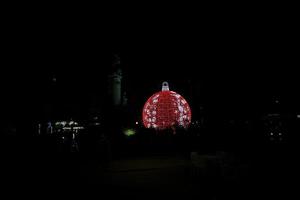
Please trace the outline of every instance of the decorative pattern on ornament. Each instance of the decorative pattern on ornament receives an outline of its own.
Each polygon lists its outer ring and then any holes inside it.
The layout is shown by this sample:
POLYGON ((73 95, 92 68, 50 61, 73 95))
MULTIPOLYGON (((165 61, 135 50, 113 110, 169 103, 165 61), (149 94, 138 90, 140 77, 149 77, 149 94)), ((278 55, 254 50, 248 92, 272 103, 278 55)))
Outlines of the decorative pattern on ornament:
POLYGON ((164 82, 162 86, 162 91, 156 93, 149 98, 145 104, 143 110, 143 122, 145 127, 150 128, 160 129, 164 129, 176 126, 188 127, 191 122, 191 110, 189 105, 185 99, 180 95, 175 92, 169 90, 168 82, 164 82))

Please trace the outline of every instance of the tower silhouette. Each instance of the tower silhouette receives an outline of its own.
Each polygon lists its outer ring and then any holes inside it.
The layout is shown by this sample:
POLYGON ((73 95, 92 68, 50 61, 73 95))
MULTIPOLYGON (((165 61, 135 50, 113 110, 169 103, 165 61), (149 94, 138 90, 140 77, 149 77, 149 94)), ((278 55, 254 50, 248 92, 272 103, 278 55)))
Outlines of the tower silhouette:
POLYGON ((109 85, 108 89, 109 99, 113 106, 120 106, 122 102, 122 71, 120 65, 120 58, 118 55, 114 55, 112 66, 112 72, 109 76, 109 85))

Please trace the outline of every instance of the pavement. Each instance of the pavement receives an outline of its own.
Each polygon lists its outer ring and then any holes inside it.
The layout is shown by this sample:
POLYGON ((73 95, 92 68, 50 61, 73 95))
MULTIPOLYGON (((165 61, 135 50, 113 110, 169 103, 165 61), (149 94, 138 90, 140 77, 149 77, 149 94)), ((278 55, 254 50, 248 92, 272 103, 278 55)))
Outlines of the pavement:
POLYGON ((62 193, 68 198, 79 197, 90 199, 106 197, 117 198, 144 199, 219 199, 291 199, 286 196, 291 196, 292 184, 290 178, 297 180, 294 172, 298 171, 291 158, 280 159, 276 157, 272 161, 268 160, 264 156, 250 163, 240 163, 229 155, 201 155, 193 154, 189 157, 179 154, 144 156, 125 156, 111 160, 107 162, 101 162, 96 156, 92 159, 76 155, 42 155, 30 156, 15 154, 6 159, 2 158, 1 181, 3 194, 7 193, 11 196, 19 194, 33 194, 39 198, 50 196, 56 197, 62 193))

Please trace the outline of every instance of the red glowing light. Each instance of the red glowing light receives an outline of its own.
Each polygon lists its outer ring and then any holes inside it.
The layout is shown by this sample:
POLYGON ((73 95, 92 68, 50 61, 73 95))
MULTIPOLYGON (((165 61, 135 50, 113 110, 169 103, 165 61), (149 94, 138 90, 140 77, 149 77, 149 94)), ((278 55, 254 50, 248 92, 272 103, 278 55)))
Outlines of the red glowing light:
POLYGON ((162 91, 156 93, 149 98, 145 104, 143 110, 143 122, 145 127, 148 128, 164 129, 176 126, 188 127, 191 122, 191 110, 186 100, 180 95, 173 91, 169 91, 168 83, 164 82, 162 87, 162 91))

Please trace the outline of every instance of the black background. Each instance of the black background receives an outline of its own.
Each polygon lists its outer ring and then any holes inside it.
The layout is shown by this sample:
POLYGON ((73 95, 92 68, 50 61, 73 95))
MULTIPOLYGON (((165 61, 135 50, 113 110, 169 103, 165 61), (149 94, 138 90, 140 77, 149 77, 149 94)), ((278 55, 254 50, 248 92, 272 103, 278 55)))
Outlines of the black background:
POLYGON ((183 95, 189 100, 188 89, 196 85, 198 95, 203 103, 216 110, 251 110, 255 108, 259 111, 273 103, 279 98, 284 110, 295 112, 299 109, 299 102, 297 74, 297 46, 299 42, 292 12, 288 15, 276 9, 271 12, 238 10, 214 9, 184 10, 160 8, 156 13, 150 9, 133 12, 111 8, 111 13, 101 15, 96 12, 87 15, 76 11, 78 15, 65 13, 61 15, 57 13, 43 13, 23 15, 8 15, 4 18, 2 43, 3 55, 2 75, 3 109, 10 115, 28 114, 33 110, 40 111, 39 105, 49 101, 49 94, 54 90, 58 91, 58 95, 68 103, 69 93, 79 93, 75 101, 82 106, 91 101, 92 95, 106 92, 107 75, 112 71, 112 54, 120 54, 124 77, 124 88, 128 93, 130 101, 136 102, 140 107, 148 96, 160 89, 161 82, 165 80, 170 82, 171 88, 183 95), (56 82, 52 81, 55 76, 56 82))
MULTIPOLYGON (((117 10, 115 6, 108 10, 104 7, 97 7, 98 11, 91 11, 60 7, 62 12, 55 11, 45 12, 45 6, 33 12, 22 8, 20 13, 13 7, 12 11, 3 14, 1 28, 1 109, 0 115, 2 123, 19 121, 21 125, 33 124, 42 115, 44 106, 48 104, 58 106, 56 115, 62 117, 75 113, 83 116, 95 95, 104 98, 107 87, 107 77, 112 71, 112 54, 119 54, 124 75, 124 86, 128 93, 129 101, 138 111, 148 97, 160 89, 162 81, 169 81, 171 89, 183 95, 189 102, 197 100, 196 105, 203 105, 208 115, 232 116, 240 118, 254 114, 260 116, 265 113, 275 112, 274 103, 279 99, 281 110, 287 113, 299 113, 299 89, 297 68, 299 64, 298 57, 299 40, 296 19, 293 12, 283 12, 283 9, 275 9, 270 5, 263 8, 259 5, 260 11, 250 9, 246 11, 245 7, 228 9, 217 4, 208 9, 201 5, 190 10, 181 7, 176 9, 170 4, 165 7, 158 6, 153 10, 149 4, 133 11, 124 7, 117 10), (195 96, 190 95, 189 89, 194 89, 195 96), (73 93, 79 94, 74 98, 73 93)), ((8 153, 4 163, 5 184, 12 183, 12 190, 28 186, 27 180, 37 180, 29 192, 37 185, 49 184, 50 191, 55 184, 46 181, 55 179, 56 183, 62 180, 63 190, 71 181, 73 186, 79 182, 83 185, 87 182, 76 180, 76 162, 69 161, 64 158, 50 158, 39 151, 25 157, 26 149, 37 149, 29 145, 35 141, 27 141, 25 134, 17 140, 4 141, 2 147, 9 150, 15 147, 16 156, 8 153), (66 173, 70 178, 65 179, 65 172, 62 168, 74 169, 66 173), (53 171, 51 166, 57 164, 57 169, 53 171), (42 162, 46 163, 37 171, 42 162), (54 178, 49 176, 58 172, 54 178)), ((296 152, 293 148, 282 151, 281 146, 273 149, 272 145, 266 146, 263 152, 249 141, 249 151, 257 152, 258 157, 254 162, 254 184, 247 182, 247 192, 252 194, 252 188, 258 183, 265 190, 265 196, 277 197, 275 192, 284 193, 289 190, 281 190, 281 185, 290 186, 288 178, 296 176, 296 152), (259 183, 262 177, 265 182, 259 183)), ((243 142, 235 138, 229 144, 241 142, 235 150, 240 153, 243 142)), ((43 147, 38 149, 46 149, 45 142, 35 142, 43 147)), ((212 135, 223 135, 222 130, 212 135)), ((219 136, 212 141, 225 139, 219 136)), ((113 193, 120 193, 112 187, 113 193)), ((99 187, 95 190, 99 195, 99 187)))

